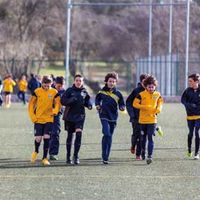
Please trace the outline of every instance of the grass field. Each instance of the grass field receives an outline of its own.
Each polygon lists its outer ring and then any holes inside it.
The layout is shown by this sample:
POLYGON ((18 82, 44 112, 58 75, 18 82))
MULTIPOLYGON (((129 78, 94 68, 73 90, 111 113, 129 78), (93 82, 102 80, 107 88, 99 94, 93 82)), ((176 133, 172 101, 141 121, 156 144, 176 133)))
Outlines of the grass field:
POLYGON ((184 108, 179 104, 165 104, 163 112, 160 116, 159 123, 162 127, 165 133, 163 138, 155 136, 155 143, 154 162, 150 165, 146 165, 146 161, 136 161, 129 151, 130 145, 131 127, 128 121, 128 116, 123 114, 120 115, 113 142, 111 157, 111 163, 107 166, 101 165, 101 147, 100 143, 101 139, 101 127, 95 110, 87 112, 87 118, 84 131, 83 143, 80 154, 81 166, 65 166, 65 147, 66 133, 62 130, 61 137, 61 147, 58 161, 52 162, 51 167, 42 167, 39 160, 36 165, 31 165, 29 161, 31 153, 33 149, 33 124, 28 120, 27 108, 19 104, 15 104, 9 109, 0 108, 0 131, 1 135, 0 144, 0 200, 15 199, 51 199, 100 200, 136 199, 145 200, 186 200, 191 199, 196 200, 200 199, 199 189, 200 181, 200 161, 185 158, 186 151, 187 129, 184 108))

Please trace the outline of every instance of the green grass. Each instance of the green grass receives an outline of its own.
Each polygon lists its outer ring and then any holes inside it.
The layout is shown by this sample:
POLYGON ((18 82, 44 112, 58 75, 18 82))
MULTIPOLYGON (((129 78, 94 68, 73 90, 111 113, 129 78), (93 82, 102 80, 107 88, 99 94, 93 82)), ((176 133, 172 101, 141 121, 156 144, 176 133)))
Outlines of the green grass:
MULTIPOLYGON (((33 149, 33 126, 28 117, 27 112, 27 108, 19 104, 15 104, 9 109, 0 108, 0 131, 1 135, 0 146, 0 199, 4 200, 9 199, 71 199, 80 200, 106 199, 110 200, 123 199, 174 200, 178 199, 185 200, 191 199, 195 200, 200 199, 200 194, 198 193, 200 182, 200 162, 190 159, 185 158, 187 139, 187 129, 184 108, 179 104, 165 104, 164 109, 159 119, 159 124, 165 132, 164 138, 155 137, 155 143, 154 162, 150 165, 146 165, 145 161, 135 161, 134 156, 129 153, 130 144, 131 128, 127 115, 120 114, 118 123, 113 140, 110 165, 104 167, 101 163, 101 128, 98 117, 95 110, 91 111, 87 111, 87 116, 86 123, 84 128, 83 143, 80 154, 81 166, 65 166, 65 147, 66 133, 62 128, 59 160, 52 163, 51 167, 42 167, 39 160, 36 165, 31 165, 29 161, 31 153, 33 149)), ((40 157, 41 159, 42 147, 41 149, 40 157)))
POLYGON ((62 65, 59 65, 55 66, 48 66, 44 68, 41 68, 40 71, 40 75, 47 75, 52 74, 56 76, 65 76, 65 67, 62 65))

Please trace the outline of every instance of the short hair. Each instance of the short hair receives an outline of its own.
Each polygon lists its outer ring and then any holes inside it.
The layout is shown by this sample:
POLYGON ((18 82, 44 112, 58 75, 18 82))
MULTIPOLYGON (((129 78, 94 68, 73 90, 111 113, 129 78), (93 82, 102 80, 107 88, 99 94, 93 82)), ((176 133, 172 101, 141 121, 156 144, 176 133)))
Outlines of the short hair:
POLYGON ((141 82, 149 76, 149 74, 143 73, 145 74, 141 74, 139 78, 140 79, 140 83, 141 82))
POLYGON ((76 74, 74 77, 74 81, 77 77, 82 78, 84 77, 80 74, 76 74))
POLYGON ((59 76, 55 78, 55 82, 58 84, 59 84, 63 85, 64 83, 64 77, 63 76, 59 76))
POLYGON ((189 74, 188 79, 190 78, 194 80, 196 83, 196 81, 200 81, 200 75, 197 73, 195 73, 190 75, 189 74))
POLYGON ((112 72, 108 73, 105 77, 104 83, 105 81, 106 83, 109 79, 110 78, 116 79, 117 82, 118 78, 118 74, 115 72, 112 72))
POLYGON ((152 84, 156 86, 157 86, 158 83, 155 77, 151 75, 149 75, 144 81, 144 83, 143 83, 146 88, 147 86, 148 85, 152 84))
POLYGON ((50 76, 43 76, 42 80, 42 84, 43 83, 47 84, 52 82, 52 80, 50 76))

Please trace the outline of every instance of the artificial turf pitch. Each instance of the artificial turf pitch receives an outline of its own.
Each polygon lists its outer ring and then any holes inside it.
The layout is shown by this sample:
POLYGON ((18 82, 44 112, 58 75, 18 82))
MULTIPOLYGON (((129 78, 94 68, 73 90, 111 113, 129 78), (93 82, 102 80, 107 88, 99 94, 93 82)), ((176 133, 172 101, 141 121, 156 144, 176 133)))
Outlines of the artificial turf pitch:
MULTIPOLYGON (((179 104, 165 104, 162 113, 159 117, 159 125, 161 125, 164 132, 164 137, 155 136, 155 147, 153 163, 148 166, 145 161, 136 161, 134 156, 129 152, 131 133, 131 126, 127 115, 120 114, 117 127, 113 139, 113 144, 110 157, 111 161, 109 165, 102 165, 101 160, 101 126, 96 111, 87 111, 87 116, 84 129, 83 142, 80 153, 80 160, 81 164, 78 166, 67 166, 65 163, 65 148, 66 132, 62 129, 60 141, 61 142, 59 160, 52 162, 50 167, 42 167, 40 159, 34 166, 29 161, 33 147, 33 126, 28 117, 27 111, 27 107, 20 104, 13 104, 10 109, 0 108, 0 175, 0 199, 4 200, 11 199, 38 199, 53 199, 96 200, 137 199, 162 200, 166 199, 174 200, 178 199, 183 200, 191 199, 196 200, 200 199, 199 187, 200 183, 200 160, 195 160, 186 158, 187 144, 187 127, 184 108, 179 104)), ((41 144, 39 160, 42 154, 42 146, 41 144)))

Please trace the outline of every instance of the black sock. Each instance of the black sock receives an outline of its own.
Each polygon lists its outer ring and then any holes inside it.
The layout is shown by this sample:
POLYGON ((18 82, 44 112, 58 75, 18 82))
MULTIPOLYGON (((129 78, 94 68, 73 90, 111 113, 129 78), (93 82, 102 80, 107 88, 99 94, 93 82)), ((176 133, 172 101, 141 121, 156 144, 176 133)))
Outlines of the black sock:
POLYGON ((188 135, 188 152, 191 153, 192 139, 193 137, 190 135, 188 135))
POLYGON ((82 132, 81 131, 77 131, 79 132, 76 132, 76 137, 74 145, 74 157, 77 158, 78 158, 78 154, 81 146, 82 132))
POLYGON ((39 153, 39 150, 40 142, 37 142, 35 139, 35 152, 39 153))
POLYGON ((44 141, 43 148, 43 159, 46 158, 47 158, 47 156, 49 148, 49 140, 51 140, 46 138, 42 140, 44 141))
POLYGON ((70 160, 71 152, 71 148, 73 136, 73 132, 68 131, 68 135, 66 140, 66 144, 67 156, 67 160, 70 160))

